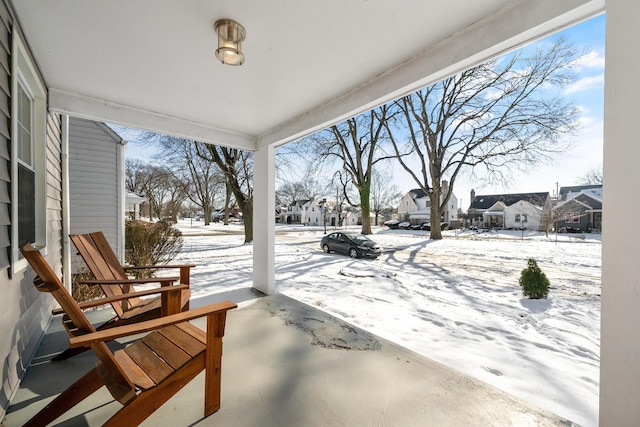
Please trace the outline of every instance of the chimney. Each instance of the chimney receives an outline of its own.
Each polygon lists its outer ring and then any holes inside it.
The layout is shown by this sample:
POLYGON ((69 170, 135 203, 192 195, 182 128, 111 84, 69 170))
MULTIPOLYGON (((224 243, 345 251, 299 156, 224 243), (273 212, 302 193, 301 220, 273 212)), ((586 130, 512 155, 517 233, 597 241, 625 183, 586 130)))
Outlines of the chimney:
POLYGON ((475 200, 475 191, 473 188, 470 193, 470 204, 474 204, 473 203, 475 200))
POLYGON ((447 194, 448 190, 448 181, 446 180, 442 180, 441 191, 441 193, 443 196, 447 194))

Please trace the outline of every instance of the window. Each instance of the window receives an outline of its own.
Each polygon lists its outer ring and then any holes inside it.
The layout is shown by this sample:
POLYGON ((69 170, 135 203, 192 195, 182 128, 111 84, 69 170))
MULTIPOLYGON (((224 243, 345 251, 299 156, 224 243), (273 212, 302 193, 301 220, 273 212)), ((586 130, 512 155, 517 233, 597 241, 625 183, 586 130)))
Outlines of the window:
POLYGON ((565 214, 565 223, 580 223, 580 216, 581 216, 579 212, 568 212, 566 213, 565 214))
POLYGON ((22 259, 19 248, 26 243, 31 243, 35 246, 44 247, 46 238, 46 196, 45 192, 46 174, 45 148, 46 140, 46 93, 44 85, 17 29, 14 29, 12 68, 12 124, 12 159, 11 177, 12 187, 11 212, 12 222, 11 237, 12 261, 13 273, 26 267, 26 261, 22 259))

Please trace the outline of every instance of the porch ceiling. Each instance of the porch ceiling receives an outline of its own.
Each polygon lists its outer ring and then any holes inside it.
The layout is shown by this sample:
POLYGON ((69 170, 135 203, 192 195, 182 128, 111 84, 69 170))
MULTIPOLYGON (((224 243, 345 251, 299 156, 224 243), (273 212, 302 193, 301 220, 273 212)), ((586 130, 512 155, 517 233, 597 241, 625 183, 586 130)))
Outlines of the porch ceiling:
POLYGON ((51 110, 71 115, 154 130, 214 143, 251 149, 263 144, 286 142, 411 91, 454 72, 603 11, 605 0, 458 0, 454 1, 428 0, 327 0, 319 2, 292 0, 237 0, 229 1, 117 0, 88 2, 84 0, 15 0, 11 1, 48 86, 51 110), (212 25, 218 18, 234 18, 246 28, 247 36, 243 46, 247 62, 239 67, 223 66, 213 55, 218 43, 212 25))

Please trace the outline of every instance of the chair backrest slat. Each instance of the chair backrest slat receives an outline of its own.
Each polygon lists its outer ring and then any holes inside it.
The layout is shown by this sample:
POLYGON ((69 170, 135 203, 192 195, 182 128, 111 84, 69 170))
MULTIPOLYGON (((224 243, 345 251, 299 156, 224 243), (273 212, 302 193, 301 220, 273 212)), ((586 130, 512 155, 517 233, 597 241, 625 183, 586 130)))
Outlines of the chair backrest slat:
MULTIPOLYGON (((128 279, 126 272, 112 249, 103 233, 99 231, 94 233, 70 235, 71 240, 80 255, 91 272, 97 280, 123 280, 128 279)), ((133 287, 128 284, 124 284, 117 286, 101 286, 102 289, 106 296, 114 296, 133 291, 133 287)), ((122 316, 129 307, 138 305, 141 301, 137 298, 133 298, 129 300, 111 303, 118 316, 122 316)))
MULTIPOLYGON (((26 244, 22 249, 23 254, 37 275, 34 284, 39 291, 51 293, 69 318, 77 328, 79 335, 97 331, 84 314, 76 302, 63 285, 60 279, 40 252, 30 244, 26 244)), ((128 379, 110 351, 104 342, 99 342, 90 345, 102 364, 99 373, 115 399, 122 402, 135 397, 135 387, 128 379)))

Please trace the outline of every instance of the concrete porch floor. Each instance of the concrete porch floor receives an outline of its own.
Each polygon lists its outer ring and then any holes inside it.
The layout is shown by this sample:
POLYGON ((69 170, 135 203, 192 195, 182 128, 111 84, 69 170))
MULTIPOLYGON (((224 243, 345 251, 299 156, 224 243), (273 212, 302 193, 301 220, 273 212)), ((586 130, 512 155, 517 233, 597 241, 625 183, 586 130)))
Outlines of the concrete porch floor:
MULTIPOLYGON (((239 308, 229 313, 225 332, 222 377, 222 406, 218 412, 204 419, 203 372, 142 424, 149 426, 366 426, 574 426, 571 422, 537 408, 497 389, 337 319, 323 312, 282 295, 260 296, 247 289, 212 296, 192 302, 194 307, 229 299, 239 304, 239 308)), ((95 358, 90 351, 63 362, 50 362, 53 356, 64 349, 67 337, 58 318, 54 318, 23 381, 1 425, 5 427, 19 427, 49 401, 94 365, 95 358)), ((121 406, 103 388, 53 423, 60 426, 99 426, 121 406)), ((109 317, 110 310, 91 312, 91 320, 98 322, 109 317)), ((204 328, 204 319, 195 323, 204 328)))

